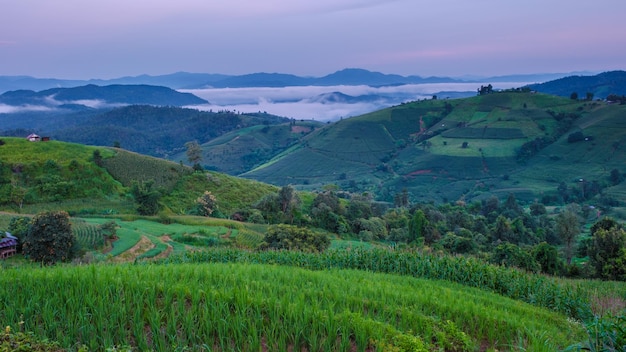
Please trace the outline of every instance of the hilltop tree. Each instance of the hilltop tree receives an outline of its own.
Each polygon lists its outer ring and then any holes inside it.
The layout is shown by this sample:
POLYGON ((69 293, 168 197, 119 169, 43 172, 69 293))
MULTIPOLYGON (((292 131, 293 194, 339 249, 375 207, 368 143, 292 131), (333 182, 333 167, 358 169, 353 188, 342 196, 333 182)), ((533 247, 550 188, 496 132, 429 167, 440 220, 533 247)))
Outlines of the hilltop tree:
POLYGON ((28 232, 23 241, 23 252, 26 257, 33 261, 40 262, 47 264, 52 264, 59 261, 68 261, 72 259, 75 254, 75 239, 72 232, 68 213, 64 211, 51 211, 37 214, 32 220, 28 232))
POLYGON ((484 95, 493 93, 493 86, 490 84, 486 86, 481 85, 479 89, 478 90, 478 95, 484 95))
POLYGON ((185 143, 185 147, 187 148, 186 153, 189 162, 196 168, 196 165, 200 165, 199 164, 202 159, 202 149, 197 141, 194 141, 196 140, 185 143))

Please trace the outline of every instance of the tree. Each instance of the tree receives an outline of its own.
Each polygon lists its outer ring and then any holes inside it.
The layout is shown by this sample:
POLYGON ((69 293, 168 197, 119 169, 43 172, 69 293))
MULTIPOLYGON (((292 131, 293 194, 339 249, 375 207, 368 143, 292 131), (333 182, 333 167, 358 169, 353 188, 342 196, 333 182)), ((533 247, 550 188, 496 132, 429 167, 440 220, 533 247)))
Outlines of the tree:
POLYGON ((194 141, 196 140, 185 143, 185 147, 187 148, 186 153, 189 162, 194 165, 194 167, 199 164, 202 159, 202 149, 197 141, 194 141))
POLYGON ((415 212, 409 223, 408 227, 409 231, 409 236, 408 243, 412 242, 420 238, 425 236, 425 233, 429 223, 424 213, 421 209, 415 210, 415 212))
POLYGON ((567 263, 569 265, 571 264, 576 236, 580 233, 580 228, 578 218, 574 212, 570 210, 565 211, 557 215, 556 220, 556 230, 557 234, 561 239, 564 245, 564 251, 567 263))
POLYGON ((217 209, 217 201, 215 196, 209 191, 205 191, 203 195, 196 200, 196 202, 199 212, 203 216, 211 216, 213 212, 217 209))
POLYGON ((578 93, 576 92, 572 92, 570 95, 570 99, 573 100, 578 100, 578 93))
POLYGON ((309 229, 285 224, 277 224, 269 227, 259 248, 263 250, 295 250, 307 252, 321 252, 327 249, 330 245, 330 239, 326 233, 316 233, 309 229))
POLYGON ((8 227, 8 230, 13 236, 18 238, 18 242, 17 251, 21 252, 22 248, 22 244, 24 240, 28 233, 30 226, 31 222, 31 218, 23 216, 11 217, 8 227))
POLYGON ((143 182, 133 182, 131 189, 131 194, 134 198, 136 203, 138 203, 137 212, 141 215, 156 215, 160 209, 159 201, 161 197, 161 193, 153 188, 154 182, 153 180, 143 182))
POLYGON ((492 263, 502 265, 509 267, 517 267, 532 272, 539 272, 540 266, 534 259, 532 255, 515 244, 508 243, 504 243, 497 246, 492 253, 490 260, 492 263))
POLYGON ((622 176, 619 171, 618 169, 612 169, 610 173, 610 180, 612 185, 614 186, 619 184, 622 180, 622 176))
POLYGON ((292 223, 294 218, 294 213, 297 207, 300 203, 300 200, 295 190, 292 185, 282 186, 278 194, 279 209, 283 214, 285 219, 292 223))
POLYGON ((557 247, 552 246, 545 242, 542 242, 534 247, 532 253, 535 260, 541 267, 541 272, 552 275, 558 274, 561 268, 561 263, 559 259, 557 247))
POLYGON ((596 275, 602 279, 626 281, 626 232, 621 225, 611 218, 606 217, 592 225, 591 229, 592 241, 588 249, 588 255, 592 266, 594 267, 596 275))
POLYGON ((598 230, 593 236, 593 241, 588 253, 590 261, 594 268, 597 276, 603 279, 612 280, 617 280, 626 281, 626 231, 618 227, 614 227, 608 230, 604 229, 598 230))
POLYGON ((51 211, 37 214, 31 221, 31 224, 28 232, 23 242, 23 252, 26 257, 33 261, 51 264, 61 261, 68 261, 72 259, 75 254, 75 239, 72 232, 68 213, 64 211, 51 211))

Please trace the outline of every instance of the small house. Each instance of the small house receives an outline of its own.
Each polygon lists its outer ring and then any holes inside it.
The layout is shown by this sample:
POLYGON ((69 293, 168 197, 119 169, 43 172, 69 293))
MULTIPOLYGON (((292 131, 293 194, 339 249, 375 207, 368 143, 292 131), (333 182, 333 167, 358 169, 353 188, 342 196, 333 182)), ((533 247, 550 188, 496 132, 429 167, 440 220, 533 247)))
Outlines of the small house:
POLYGON ((6 232, 6 237, 0 238, 0 259, 4 259, 12 256, 17 253, 17 249, 18 239, 10 234, 11 233, 6 232))
POLYGON ((39 135, 32 133, 26 137, 26 139, 32 142, 41 141, 41 137, 39 135))

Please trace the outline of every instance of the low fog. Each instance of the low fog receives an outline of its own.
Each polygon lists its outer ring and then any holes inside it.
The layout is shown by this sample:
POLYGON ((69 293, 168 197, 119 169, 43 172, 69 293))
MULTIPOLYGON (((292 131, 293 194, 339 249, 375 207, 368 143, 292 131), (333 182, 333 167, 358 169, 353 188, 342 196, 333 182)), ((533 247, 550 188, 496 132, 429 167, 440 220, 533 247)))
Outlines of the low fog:
MULTIPOLYGON (((189 106, 204 111, 215 111, 226 110, 244 113, 263 112, 286 117, 300 119, 310 119, 326 122, 359 115, 405 102, 426 99, 431 99, 435 94, 440 99, 452 98, 475 95, 478 87, 489 83, 438 83, 434 84, 418 84, 376 87, 366 86, 307 86, 271 88, 267 87, 237 88, 215 88, 184 90, 179 91, 193 94, 209 101, 209 104, 189 106)), ((494 89, 504 89, 522 86, 526 83, 494 83, 494 89)))

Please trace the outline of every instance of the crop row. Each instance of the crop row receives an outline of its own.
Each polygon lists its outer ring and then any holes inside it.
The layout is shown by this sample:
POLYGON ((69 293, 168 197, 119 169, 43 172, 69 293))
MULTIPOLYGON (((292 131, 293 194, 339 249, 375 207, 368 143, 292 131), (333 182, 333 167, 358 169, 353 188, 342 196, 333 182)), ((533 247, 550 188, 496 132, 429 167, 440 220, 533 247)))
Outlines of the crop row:
POLYGON ((84 250, 97 250, 103 248, 105 244, 104 236, 102 232, 98 226, 88 224, 84 224, 74 224, 72 227, 72 231, 78 242, 84 250))
POLYGON ((481 347, 509 350, 512 343, 532 351, 552 351, 578 341, 583 333, 580 324, 570 322, 562 315, 483 291, 445 282, 348 270, 315 271, 270 265, 215 264, 131 265, 40 268, 29 270, 6 270, 0 278, 0 323, 29 331, 71 347, 86 345, 90 350, 101 351, 127 345, 137 350, 169 351, 176 350, 206 351, 255 350, 287 351, 426 350, 469 351, 481 347))
POLYGON ((592 314, 588 298, 583 291, 571 286, 560 283, 557 280, 512 269, 488 264, 474 258, 442 256, 419 252, 398 251, 394 250, 356 248, 348 250, 343 249, 337 250, 331 249, 321 253, 308 253, 281 251, 255 252, 232 249, 217 248, 205 251, 185 253, 167 258, 163 262, 170 263, 232 262, 273 264, 293 266, 315 270, 340 269, 355 269, 383 273, 387 273, 431 279, 446 280, 490 291, 508 297, 559 312, 576 319, 585 321, 591 318, 592 314))

